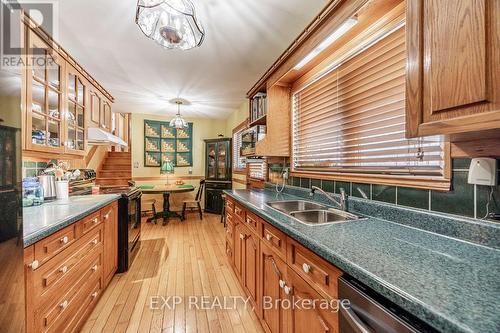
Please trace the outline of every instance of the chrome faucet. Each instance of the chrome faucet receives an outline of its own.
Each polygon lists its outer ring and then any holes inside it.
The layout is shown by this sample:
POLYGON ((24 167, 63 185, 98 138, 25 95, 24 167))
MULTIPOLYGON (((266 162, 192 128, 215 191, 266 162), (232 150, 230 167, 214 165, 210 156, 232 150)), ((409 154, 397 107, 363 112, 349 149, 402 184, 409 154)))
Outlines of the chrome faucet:
POLYGON ((315 191, 319 191, 320 192, 326 197, 340 207, 341 210, 346 211, 347 209, 347 195, 344 189, 340 187, 340 201, 339 201, 334 197, 329 194, 320 188, 316 186, 312 186, 310 196, 314 195, 315 191))

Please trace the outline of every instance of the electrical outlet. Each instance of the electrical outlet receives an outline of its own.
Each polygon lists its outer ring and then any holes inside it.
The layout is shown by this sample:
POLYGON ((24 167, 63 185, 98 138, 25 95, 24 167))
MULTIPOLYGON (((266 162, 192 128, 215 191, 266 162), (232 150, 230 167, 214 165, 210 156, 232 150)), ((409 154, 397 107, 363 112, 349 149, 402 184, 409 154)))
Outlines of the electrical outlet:
POLYGON ((134 162, 133 167, 136 169, 140 168, 139 167, 139 162, 134 162))

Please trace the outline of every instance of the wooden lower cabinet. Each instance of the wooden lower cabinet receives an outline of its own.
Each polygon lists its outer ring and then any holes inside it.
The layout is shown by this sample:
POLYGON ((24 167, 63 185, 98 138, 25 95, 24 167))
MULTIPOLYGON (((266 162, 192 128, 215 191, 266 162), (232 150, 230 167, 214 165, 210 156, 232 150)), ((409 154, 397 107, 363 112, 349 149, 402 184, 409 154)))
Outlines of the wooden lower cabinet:
POLYGON ((327 299, 320 294, 315 288, 310 285, 296 273, 291 269, 288 270, 288 278, 286 287, 290 290, 287 296, 293 306, 287 310, 288 316, 287 315, 288 333, 300 333, 304 332, 317 333, 334 333, 338 332, 338 315, 333 305, 329 309, 319 303, 332 301, 332 304, 336 304, 334 299, 327 299), (317 304, 311 305, 312 301, 317 304))
POLYGON ((283 284, 287 279, 287 264, 268 246, 261 242, 260 246, 259 267, 259 301, 261 305, 259 314, 263 328, 266 332, 275 333, 286 333, 285 318, 286 313, 283 308, 279 307, 281 300, 286 298, 283 288, 283 284))
POLYGON ((78 332, 97 302, 102 292, 113 276, 117 267, 117 203, 115 202, 73 224, 24 249, 27 314, 26 312, 26 331, 39 333, 44 332, 78 332), (47 249, 39 252, 39 247, 47 249), (59 246, 52 245, 58 243, 63 245, 59 246))
MULTIPOLYGON (((229 260, 245 292, 252 301, 264 330, 269 333, 309 333, 326 332, 333 333, 338 332, 338 315, 336 309, 338 292, 337 287, 337 279, 342 275, 342 271, 327 262, 265 221, 242 208, 238 216, 250 216, 258 221, 256 229, 247 227, 241 220, 230 213, 225 213, 228 219, 226 235, 226 252, 229 260)), ((229 198, 225 199, 231 207, 242 207, 229 198)))
POLYGON ((106 240, 103 251, 104 269, 103 275, 104 281, 104 286, 108 285, 117 270, 118 258, 118 224, 117 211, 118 207, 116 201, 115 203, 102 210, 101 211, 101 220, 103 221, 104 229, 104 239, 106 240))
POLYGON ((255 305, 259 306, 258 294, 258 270, 259 248, 259 240, 255 234, 251 232, 247 229, 244 235, 244 260, 242 260, 243 264, 243 286, 246 292, 251 298, 255 305))

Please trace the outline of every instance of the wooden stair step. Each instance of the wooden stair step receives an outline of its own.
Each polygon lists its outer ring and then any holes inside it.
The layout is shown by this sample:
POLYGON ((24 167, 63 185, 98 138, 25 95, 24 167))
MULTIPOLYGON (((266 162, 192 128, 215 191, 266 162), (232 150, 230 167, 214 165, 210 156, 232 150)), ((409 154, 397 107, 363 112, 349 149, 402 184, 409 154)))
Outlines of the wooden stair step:
POLYGON ((115 178, 122 177, 131 178, 131 171, 129 170, 102 170, 98 172, 98 178, 115 178))
POLYGON ((128 183, 129 179, 120 177, 116 178, 96 178, 96 184, 99 185, 128 185, 128 183))
POLYGON ((129 152, 108 152, 108 156, 131 156, 131 153, 129 152))
POLYGON ((102 170, 119 170, 121 171, 126 170, 130 170, 131 172, 131 165, 123 164, 103 164, 102 166, 102 170))

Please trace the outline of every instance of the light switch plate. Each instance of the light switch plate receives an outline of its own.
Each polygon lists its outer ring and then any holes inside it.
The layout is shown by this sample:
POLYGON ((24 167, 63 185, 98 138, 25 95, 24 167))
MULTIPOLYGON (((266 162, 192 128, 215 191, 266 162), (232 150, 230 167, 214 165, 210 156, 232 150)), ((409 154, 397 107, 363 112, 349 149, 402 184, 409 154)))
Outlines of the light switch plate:
POLYGON ((492 158, 473 158, 470 165, 468 176, 468 183, 471 184, 490 186, 495 186, 497 183, 497 160, 492 158))

